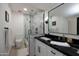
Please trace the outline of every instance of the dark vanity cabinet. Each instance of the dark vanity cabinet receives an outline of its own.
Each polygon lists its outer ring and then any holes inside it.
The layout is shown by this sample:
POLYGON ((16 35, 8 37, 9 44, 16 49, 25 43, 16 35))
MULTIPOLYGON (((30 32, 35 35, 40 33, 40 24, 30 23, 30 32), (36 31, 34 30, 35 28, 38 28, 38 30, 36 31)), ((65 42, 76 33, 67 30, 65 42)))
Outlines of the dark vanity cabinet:
POLYGON ((77 17, 77 35, 79 35, 79 17, 77 17))

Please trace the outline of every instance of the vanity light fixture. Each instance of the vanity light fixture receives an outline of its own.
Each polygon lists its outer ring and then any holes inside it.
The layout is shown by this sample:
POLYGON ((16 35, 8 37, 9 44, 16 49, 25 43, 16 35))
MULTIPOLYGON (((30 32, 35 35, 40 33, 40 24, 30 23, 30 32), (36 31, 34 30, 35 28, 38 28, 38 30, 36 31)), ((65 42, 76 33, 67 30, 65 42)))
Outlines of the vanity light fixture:
POLYGON ((48 17, 45 18, 45 23, 48 24, 48 17))
POLYGON ((23 8, 25 12, 26 10, 27 12, 27 8, 23 8))

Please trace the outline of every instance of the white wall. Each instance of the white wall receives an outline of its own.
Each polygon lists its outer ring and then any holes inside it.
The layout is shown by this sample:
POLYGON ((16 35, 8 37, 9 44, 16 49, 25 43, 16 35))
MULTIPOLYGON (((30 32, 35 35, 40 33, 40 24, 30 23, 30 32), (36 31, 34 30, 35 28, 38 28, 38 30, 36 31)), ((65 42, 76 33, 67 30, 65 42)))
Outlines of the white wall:
POLYGON ((9 27, 9 37, 8 42, 9 40, 9 45, 10 47, 11 39, 11 34, 10 36, 11 32, 10 24, 11 20, 11 9, 10 9, 8 4, 6 3, 0 3, 0 53, 6 52, 5 51, 5 42, 4 44, 5 40, 5 34, 4 27, 9 27), (5 9, 9 14, 9 23, 5 22, 5 9))
POLYGON ((23 39, 25 35, 24 32, 24 15, 21 13, 20 13, 16 12, 18 13, 12 12, 12 29, 13 37, 14 41, 16 39, 22 38, 23 39))

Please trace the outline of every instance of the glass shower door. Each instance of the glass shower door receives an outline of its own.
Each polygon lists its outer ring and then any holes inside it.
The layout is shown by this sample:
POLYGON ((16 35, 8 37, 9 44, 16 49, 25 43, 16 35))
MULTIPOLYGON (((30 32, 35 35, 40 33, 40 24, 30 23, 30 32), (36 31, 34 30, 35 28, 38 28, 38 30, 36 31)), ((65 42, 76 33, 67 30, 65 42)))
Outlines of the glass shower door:
POLYGON ((27 43, 28 41, 28 51, 30 55, 30 47, 29 49, 30 45, 30 16, 28 15, 24 15, 25 19, 24 17, 24 26, 25 30, 24 28, 25 34, 25 42, 27 43))
POLYGON ((25 22, 24 20, 25 24, 24 27, 25 25, 25 37, 27 40, 29 44, 29 50, 30 56, 34 56, 35 54, 35 41, 34 37, 37 36, 43 35, 44 33, 44 17, 43 19, 44 15, 44 12, 38 12, 37 14, 31 15, 25 15, 25 22))

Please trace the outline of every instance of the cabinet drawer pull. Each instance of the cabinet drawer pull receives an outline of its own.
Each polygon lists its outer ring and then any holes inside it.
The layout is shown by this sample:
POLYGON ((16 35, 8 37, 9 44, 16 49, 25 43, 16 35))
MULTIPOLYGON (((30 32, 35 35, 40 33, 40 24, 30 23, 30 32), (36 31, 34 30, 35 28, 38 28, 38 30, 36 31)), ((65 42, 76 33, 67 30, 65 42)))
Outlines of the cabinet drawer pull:
POLYGON ((41 51, 40 50, 40 46, 38 46, 38 50, 39 54, 41 51))
POLYGON ((55 56, 56 54, 56 53, 52 51, 50 52, 53 53, 55 56))

